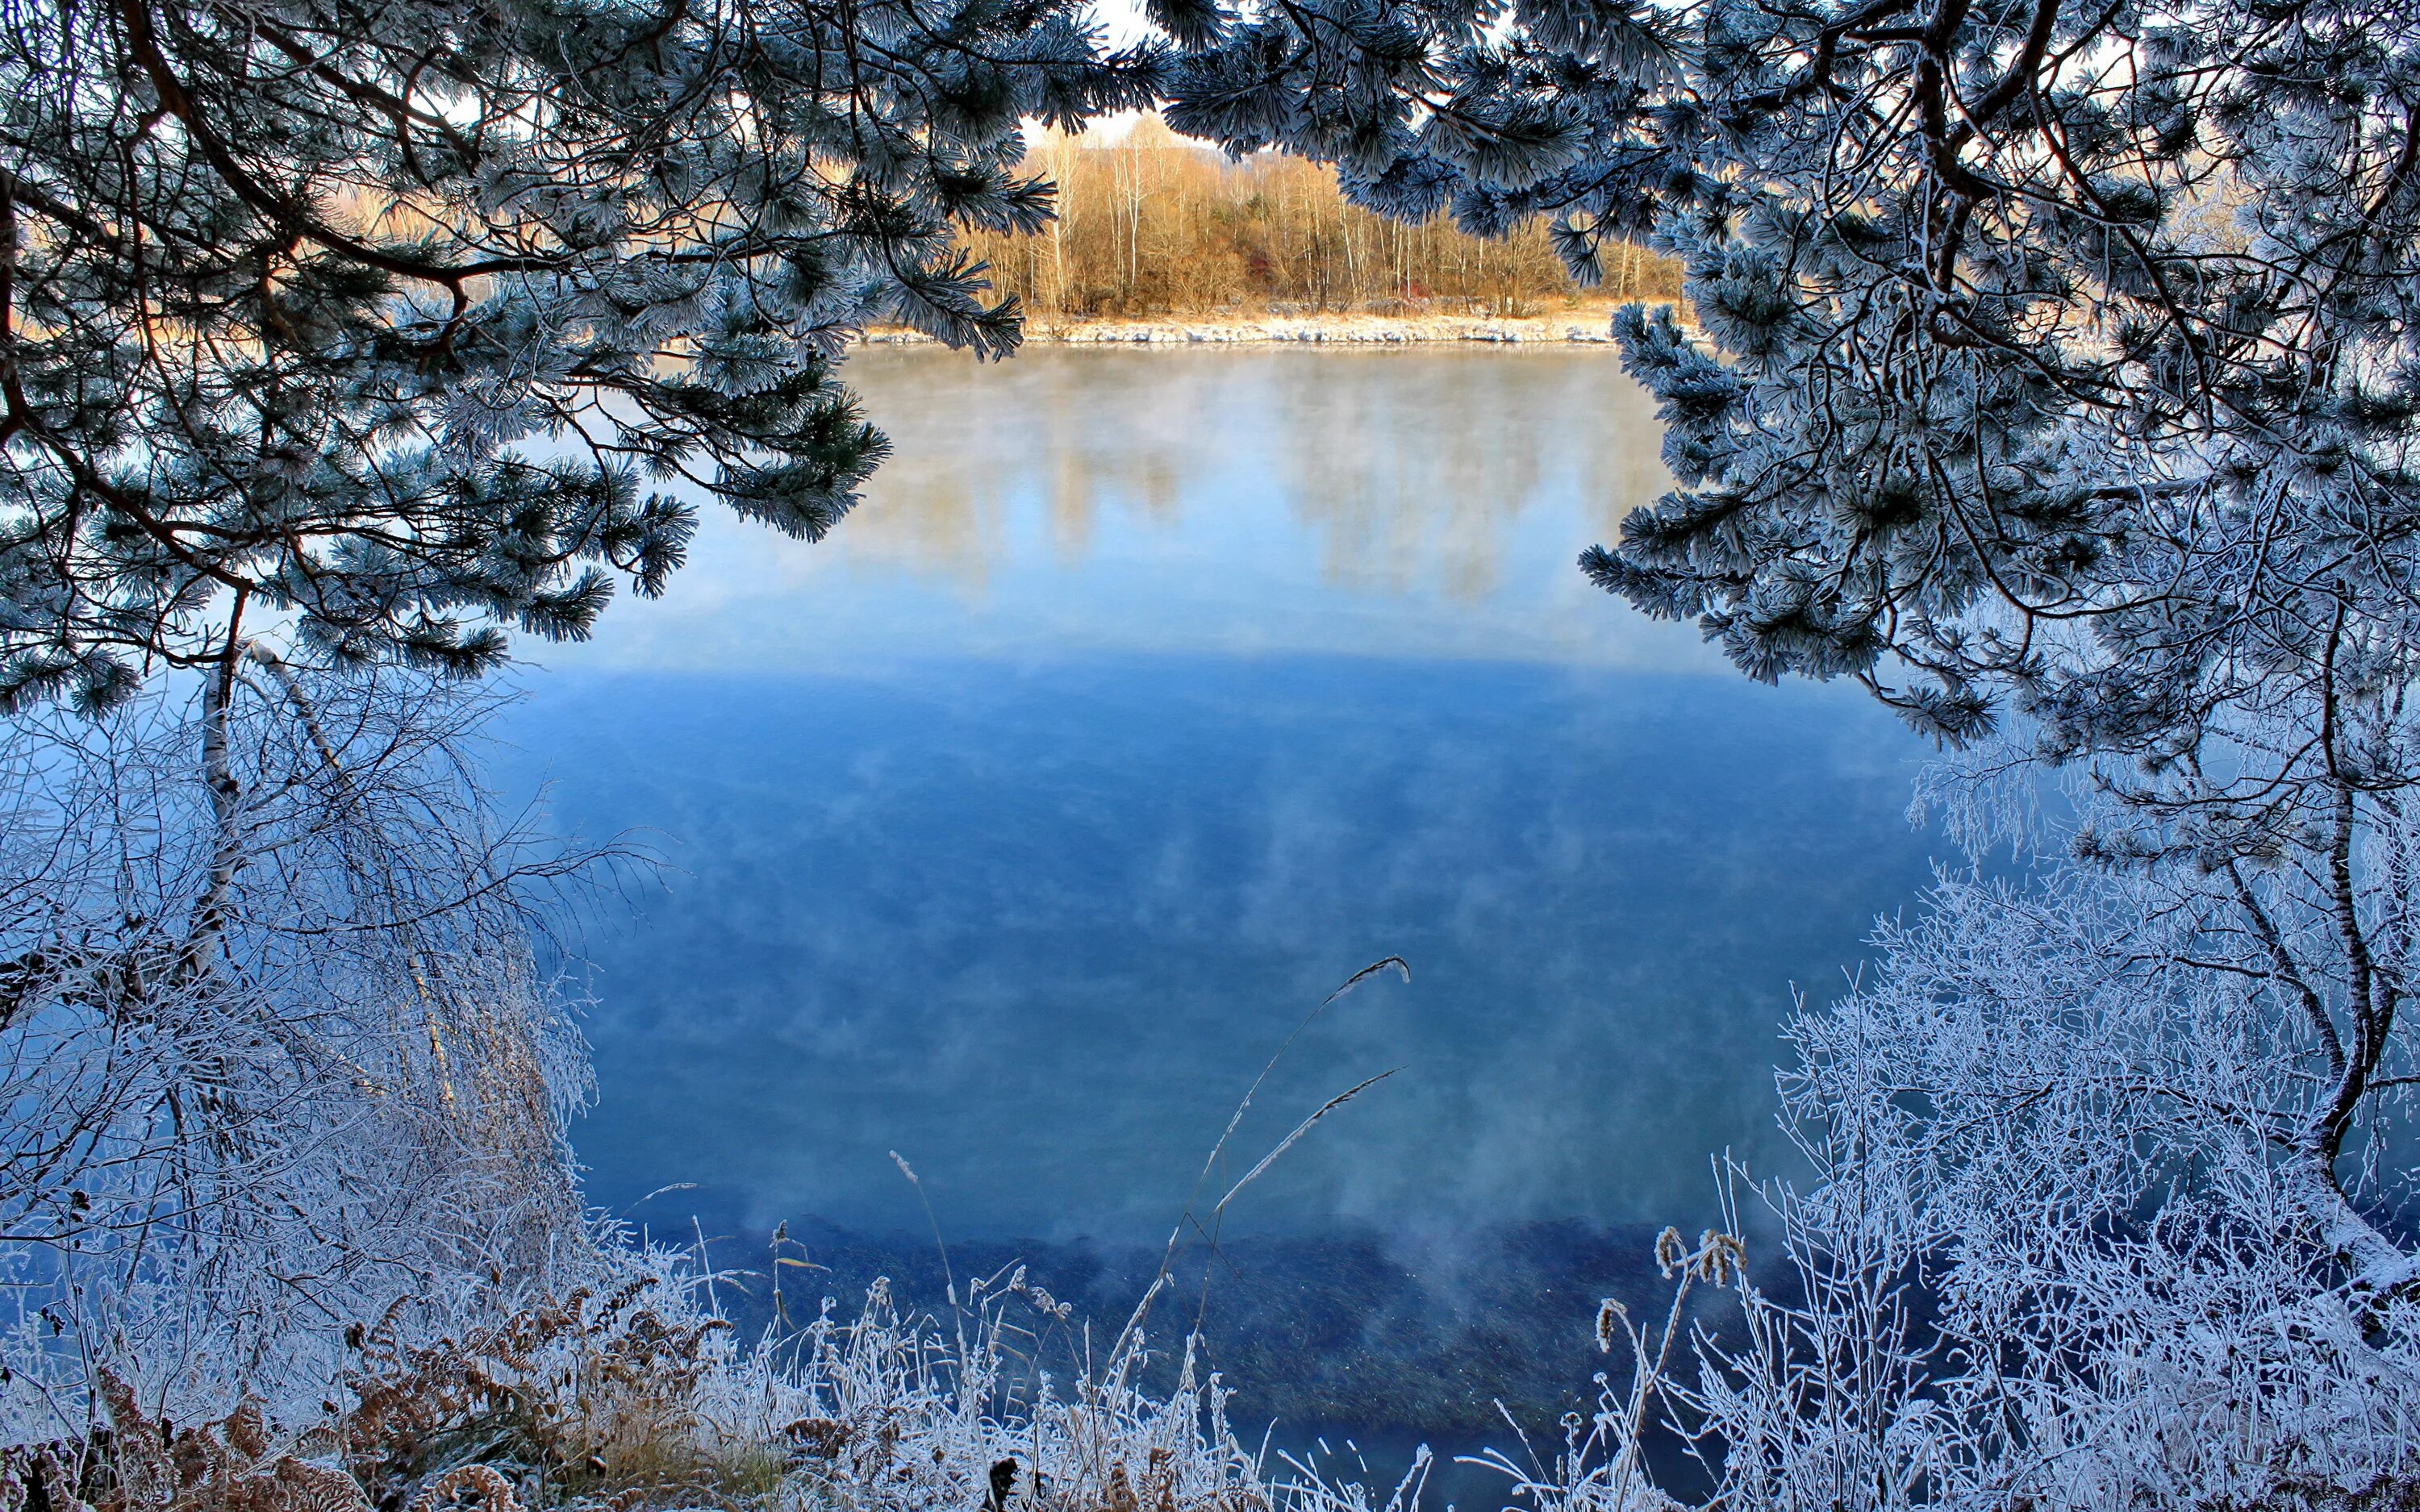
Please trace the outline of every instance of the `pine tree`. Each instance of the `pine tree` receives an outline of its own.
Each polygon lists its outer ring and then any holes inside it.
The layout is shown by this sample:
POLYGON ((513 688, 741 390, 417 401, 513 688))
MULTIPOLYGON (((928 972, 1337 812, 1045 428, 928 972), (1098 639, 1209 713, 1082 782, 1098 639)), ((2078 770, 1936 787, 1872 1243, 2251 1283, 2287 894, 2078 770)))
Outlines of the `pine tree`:
POLYGON ((395 662, 464 675, 495 664, 512 628, 556 639, 584 634, 619 582, 659 593, 694 529, 691 483, 746 517, 806 538, 829 530, 885 447, 835 378, 845 335, 872 318, 897 318, 985 356, 1015 347, 1016 309, 983 301, 983 270, 954 245, 954 227, 1034 228, 1048 217, 1049 186, 1016 173, 1021 118, 1063 125, 1146 99, 1159 64, 1154 49, 1106 54, 1075 0, 6 0, 0 21, 0 707, 56 695, 98 710, 128 697, 148 667, 233 656, 246 613, 287 626, 293 656, 337 666, 395 662))
POLYGON ((1598 277, 1607 244, 1642 239, 1682 259, 1698 327, 1632 316, 1620 328, 1629 369, 1662 400, 1676 490, 1584 563, 1598 581, 1656 615, 1695 617, 1748 674, 1859 678, 1926 732, 1956 741, 1982 733, 2011 694, 2073 749, 2172 746, 2176 723, 2285 658, 2315 673, 2325 645, 2408 641, 2420 366, 2420 18, 2377 0, 2221 0, 2082 7, 2060 0, 1811 0, 1807 4, 1311 0, 1230 13, 1165 2, 1165 24, 1200 44, 1172 83, 1171 122, 1241 151, 1274 145, 1333 161, 1365 203, 1407 216, 1445 204, 1480 231, 1545 215, 1575 270, 1598 277))

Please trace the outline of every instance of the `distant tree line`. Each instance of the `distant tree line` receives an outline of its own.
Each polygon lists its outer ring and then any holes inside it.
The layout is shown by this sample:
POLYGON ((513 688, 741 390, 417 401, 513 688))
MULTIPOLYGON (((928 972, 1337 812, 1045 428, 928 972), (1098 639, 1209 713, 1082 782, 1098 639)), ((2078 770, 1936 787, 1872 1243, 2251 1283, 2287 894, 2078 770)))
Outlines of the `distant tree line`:
POLYGON ((1291 156, 1264 152, 1238 162, 1176 135, 1154 115, 1113 139, 1050 131, 1041 137, 1023 166, 1058 186, 1058 219, 1032 234, 977 232, 967 238, 974 254, 989 261, 997 289, 1018 296, 1028 312, 1047 316, 1139 316, 1239 311, 1537 314, 1593 294, 1620 301, 1678 299, 1682 273, 1677 265, 1637 248, 1607 257, 1601 290, 1586 291, 1566 272, 1543 223, 1527 223, 1502 239, 1466 234, 1442 214, 1416 224, 1378 216, 1345 200, 1331 169, 1291 156))

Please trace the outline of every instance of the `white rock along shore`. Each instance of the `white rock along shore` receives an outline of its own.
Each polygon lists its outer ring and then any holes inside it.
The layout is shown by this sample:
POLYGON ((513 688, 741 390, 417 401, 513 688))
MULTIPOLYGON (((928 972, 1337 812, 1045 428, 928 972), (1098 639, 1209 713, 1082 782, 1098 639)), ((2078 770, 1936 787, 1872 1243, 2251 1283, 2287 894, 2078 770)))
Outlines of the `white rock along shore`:
MULTIPOLYGON (((1109 346, 1158 346, 1271 344, 1390 346, 1435 343, 1483 343, 1515 345, 1611 345, 1609 312, 1585 309, 1523 317, 1496 317, 1443 316, 1387 316, 1353 315, 1135 320, 1109 318, 1056 321, 1035 318, 1026 322, 1026 338, 1035 343, 1109 346)), ((932 338, 911 331, 892 329, 868 332, 861 340, 876 345, 923 344, 932 338)))

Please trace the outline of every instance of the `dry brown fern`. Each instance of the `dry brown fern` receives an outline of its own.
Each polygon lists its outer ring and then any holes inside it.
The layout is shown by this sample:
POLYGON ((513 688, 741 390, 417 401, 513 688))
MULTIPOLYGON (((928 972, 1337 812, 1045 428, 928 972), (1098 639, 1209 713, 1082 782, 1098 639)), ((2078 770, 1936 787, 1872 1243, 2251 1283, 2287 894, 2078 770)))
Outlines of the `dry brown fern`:
POLYGON ((1177 1471, 1172 1451, 1164 1446, 1153 1446, 1148 1453, 1148 1468, 1144 1479, 1145 1493, 1152 1512, 1178 1512, 1177 1492, 1177 1471))
POLYGON ((797 1420, 784 1426, 782 1432, 797 1455, 811 1458, 828 1460, 838 1458, 851 1438, 851 1426, 825 1416, 814 1416, 797 1420))
MULTIPOLYGON (((47 1512, 375 1512, 372 1502, 350 1473, 283 1454, 271 1457, 271 1436, 258 1404, 247 1399, 224 1418, 179 1429, 147 1414, 125 1380, 104 1367, 97 1376, 94 1393, 107 1421, 83 1440, 27 1446, 0 1453, 0 1512, 34 1512, 37 1497, 47 1512)), ((480 1512, 521 1512, 508 1487, 498 1476, 479 1504, 480 1512)), ((436 1503, 423 1512, 440 1512, 436 1503)))
POLYGON ((417 1494, 410 1504, 410 1512, 451 1512, 458 1507, 470 1512, 520 1512, 520 1504, 509 1483, 494 1468, 481 1463, 458 1467, 438 1477, 417 1494))
POLYGON ((341 1471, 281 1456, 266 1474, 252 1474, 234 1483, 227 1504, 228 1512, 369 1512, 369 1501, 356 1481, 341 1471))
POLYGON ((510 1468, 533 1485, 541 1499, 594 1500, 631 1490, 669 1492, 693 1486, 706 1473, 679 1453, 696 1428, 695 1391, 709 1361, 708 1338, 729 1325, 721 1319, 672 1320, 651 1302, 662 1281, 644 1275, 601 1297, 583 1288, 519 1308, 493 1324, 423 1345, 405 1342, 400 1307, 353 1336, 360 1363, 345 1381, 357 1404, 337 1425, 341 1452, 381 1512, 402 1512, 416 1488, 457 1468, 478 1464, 510 1468))

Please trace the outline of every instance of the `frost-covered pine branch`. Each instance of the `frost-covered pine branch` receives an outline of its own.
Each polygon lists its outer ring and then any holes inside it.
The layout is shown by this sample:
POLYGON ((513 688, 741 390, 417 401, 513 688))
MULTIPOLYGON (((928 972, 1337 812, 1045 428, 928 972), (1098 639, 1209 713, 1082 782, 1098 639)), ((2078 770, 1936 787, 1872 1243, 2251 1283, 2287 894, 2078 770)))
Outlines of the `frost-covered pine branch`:
POLYGON ((1019 175, 1022 119, 1064 126, 1145 100, 1159 71, 1153 49, 1110 54, 1075 0, 923 4, 904 0, 8 0, 0 6, 0 707, 57 695, 98 709, 127 697, 148 669, 213 656, 228 617, 275 618, 310 664, 402 663, 463 674, 495 664, 512 629, 554 639, 584 634, 619 582, 652 595, 683 560, 699 493, 792 535, 820 537, 885 449, 836 377, 845 337, 872 320, 898 319, 979 354, 1004 355, 1019 339, 1014 303, 985 304, 983 273, 954 244, 954 228, 1031 229, 1049 218, 1050 186, 1019 175))
POLYGON ((2420 395, 2419 23, 2400 5, 2210 0, 2091 8, 2059 0, 1836 0, 1632 5, 1625 0, 1269 0, 1235 8, 1168 2, 1161 22, 1194 45, 1172 83, 1171 120, 1239 150, 1275 145, 1334 162, 1366 204, 1415 218, 1447 206, 1475 231, 1545 215, 1575 272, 1590 274, 1607 239, 1643 239, 1683 260, 1695 328, 1637 311, 1618 322, 1628 368, 1661 399, 1675 490, 1584 562, 1596 579, 1652 614, 1694 618, 1750 676, 1857 677, 1926 731, 1957 741, 1979 736, 2009 700, 2040 717, 2058 749, 2173 752, 2218 707, 2260 684, 2316 685, 2332 639, 2353 658, 2408 641, 2420 395))

